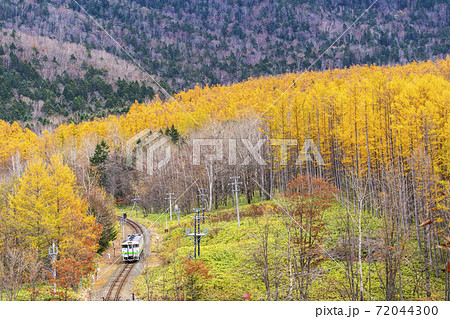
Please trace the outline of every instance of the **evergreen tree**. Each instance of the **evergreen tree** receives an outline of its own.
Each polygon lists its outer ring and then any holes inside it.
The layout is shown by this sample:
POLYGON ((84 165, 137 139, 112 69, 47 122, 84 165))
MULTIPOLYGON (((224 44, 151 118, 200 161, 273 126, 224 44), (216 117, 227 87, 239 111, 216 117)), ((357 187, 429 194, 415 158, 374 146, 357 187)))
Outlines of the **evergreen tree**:
POLYGON ((100 186, 105 186, 106 177, 105 170, 105 166, 109 153, 109 147, 103 139, 101 142, 97 144, 95 149, 94 154, 90 159, 90 161, 92 168, 92 172, 98 174, 98 181, 100 186))
POLYGON ((109 147, 103 139, 101 142, 97 144, 95 149, 94 154, 90 159, 90 163, 94 166, 101 166, 101 165, 105 164, 107 157, 108 159, 109 151, 109 147))

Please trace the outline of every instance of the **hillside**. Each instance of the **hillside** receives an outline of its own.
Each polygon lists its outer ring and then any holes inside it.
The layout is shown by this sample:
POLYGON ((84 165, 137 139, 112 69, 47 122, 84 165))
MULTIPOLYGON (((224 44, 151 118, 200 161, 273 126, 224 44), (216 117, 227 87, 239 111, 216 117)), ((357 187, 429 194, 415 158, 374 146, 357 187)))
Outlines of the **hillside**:
POLYGON ((28 126, 39 132, 43 127, 50 129, 67 120, 76 122, 110 114, 119 114, 127 111, 127 106, 136 100, 143 101, 151 101, 155 96, 154 84, 150 76, 141 71, 137 67, 107 53, 103 51, 94 50, 74 44, 62 43, 42 37, 31 36, 14 30, 3 29, 0 39, 0 85, 2 89, 0 97, 0 118, 10 122, 17 121, 28 122, 28 126))
MULTIPOLYGON (((53 131, 38 135, 16 123, 0 122, 0 231, 7 235, 0 237, 0 245, 7 248, 8 256, 16 256, 8 242, 30 243, 30 250, 24 243, 19 253, 26 254, 33 249, 42 252, 55 240, 66 245, 61 267, 68 271, 75 260, 80 271, 66 280, 57 281, 61 290, 66 284, 65 299, 72 283, 91 278, 95 264, 95 256, 117 233, 113 222, 117 207, 138 200, 141 220, 161 237, 159 268, 151 268, 147 274, 158 286, 153 299, 196 300, 200 299, 237 300, 246 292, 261 300, 450 300, 450 120, 450 61, 448 57, 441 60, 413 63, 402 66, 354 66, 349 68, 261 77, 235 84, 192 89, 175 95, 175 100, 133 104, 126 114, 61 125, 53 131), (209 229, 200 258, 192 259, 192 245, 186 235, 192 227, 192 212, 199 208, 207 210, 208 220, 200 227, 209 229), (129 142, 131 138, 144 130, 165 135, 164 146, 158 149, 139 167, 138 150, 130 155, 130 146, 139 147, 145 134, 129 142), (64 240, 58 230, 70 231, 71 227, 82 233, 94 226, 96 237, 79 236, 90 243, 88 268, 83 267, 85 254, 64 240), (258 203, 241 209, 241 227, 236 227, 235 211, 231 207, 235 201, 230 178, 238 176, 240 205, 258 203), (165 218, 170 219, 168 193, 172 193, 183 216, 180 227, 172 219, 165 234, 165 218), (224 145, 222 156, 215 156, 211 147, 198 148, 198 141, 212 141, 224 145), (77 229, 77 222, 65 224, 64 217, 75 221, 86 217, 86 229, 77 229), (307 140, 315 145, 317 152, 310 148, 304 150, 307 140), (46 221, 44 229, 39 222, 41 215, 46 221), (66 204, 63 212, 58 208, 61 201, 66 204)), ((142 299, 148 296, 142 277, 136 287, 142 299)), ((4 283, 12 299, 17 298, 18 287, 4 283)))
MULTIPOLYGON (((181 1, 177 0, 161 1, 128 0, 124 1, 77 1, 85 10, 80 9, 75 2, 67 0, 24 1, 6 0, 0 3, 0 26, 11 28, 33 35, 41 35, 58 41, 87 45, 92 49, 104 50, 124 59, 129 59, 111 38, 96 25, 86 14, 90 15, 136 59, 152 74, 156 75, 175 91, 192 88, 197 84, 204 85, 234 83, 252 77, 298 71, 309 67, 372 3, 366 0, 348 0, 318 1, 306 0, 272 1, 181 1)), ((449 10, 445 0, 410 1, 402 0, 389 1, 379 0, 359 21, 312 66, 312 70, 323 70, 362 64, 392 65, 437 58, 445 58, 449 51, 449 10)))
MULTIPOLYGON (((450 301, 450 5, 446 0, 0 0, 0 301, 136 300, 291 301, 374 301, 369 316, 388 315, 435 316, 450 308, 430 301, 450 301), (415 301, 411 306, 390 304, 386 301, 415 301)), ((272 303, 273 317, 290 307, 301 307, 302 315, 347 315, 323 302, 308 305, 272 303)), ((105 308, 109 317, 126 316, 130 309, 113 302, 105 308)), ((347 318, 370 312, 352 304, 348 306, 347 318)), ((158 314, 149 304, 133 303, 138 312, 158 314)), ((182 317, 191 304, 174 307, 182 317)), ((43 316, 31 307, 22 307, 32 312, 23 317, 43 316)), ((264 313, 265 304, 250 307, 264 313)), ((221 312, 214 304, 211 313, 221 312)))
MULTIPOLYGON (((205 222, 201 224, 201 229, 207 229, 208 233, 201 241, 201 253, 199 258, 211 276, 196 283, 198 289, 197 294, 192 294, 188 280, 188 256, 194 256, 194 242, 184 234, 186 229, 193 229, 193 214, 182 215, 179 227, 176 220, 168 221, 168 232, 165 234, 165 224, 159 214, 151 214, 144 217, 142 210, 136 219, 154 230, 152 239, 155 243, 152 253, 154 257, 150 259, 143 274, 135 280, 134 290, 140 300, 226 300, 241 301, 244 294, 250 294, 251 300, 259 301, 264 300, 355 300, 357 280, 349 278, 352 273, 349 269, 358 267, 356 251, 352 252, 349 246, 346 231, 357 234, 356 224, 349 224, 346 219, 348 215, 343 207, 335 203, 323 213, 322 220, 325 226, 317 239, 319 243, 306 247, 302 252, 306 257, 311 250, 317 250, 320 257, 311 258, 313 271, 308 275, 302 270, 303 276, 311 275, 310 283, 303 283, 307 288, 303 296, 299 298, 289 281, 289 243, 295 250, 297 242, 288 240, 290 218, 282 210, 279 196, 275 201, 246 205, 243 197, 241 201, 241 227, 237 226, 235 208, 225 207, 209 212, 205 222), (355 287, 350 289, 352 280, 355 287)), ((386 300, 385 275, 389 272, 384 269, 383 263, 387 252, 379 238, 383 236, 383 221, 366 213, 364 218, 363 264, 365 275, 363 300, 386 300)), ((423 278, 418 279, 415 271, 419 263, 416 238, 411 238, 402 253, 406 260, 402 266, 402 300, 407 301, 420 300, 427 295, 421 287, 423 278)), ((434 298, 438 300, 444 299, 445 279, 432 274, 431 285, 434 298)), ((130 208, 121 208, 129 214, 130 208)), ((293 282, 300 279, 294 276, 293 282)))

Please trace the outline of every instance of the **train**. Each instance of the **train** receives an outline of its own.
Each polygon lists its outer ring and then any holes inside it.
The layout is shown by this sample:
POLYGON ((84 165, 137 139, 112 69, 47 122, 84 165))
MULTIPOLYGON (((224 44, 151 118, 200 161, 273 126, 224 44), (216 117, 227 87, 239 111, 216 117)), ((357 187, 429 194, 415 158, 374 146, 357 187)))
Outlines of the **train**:
POLYGON ((139 261, 140 257, 141 256, 143 251, 144 243, 143 235, 141 234, 131 234, 133 235, 128 235, 125 240, 122 244, 122 253, 123 261, 127 262, 134 261, 139 261))

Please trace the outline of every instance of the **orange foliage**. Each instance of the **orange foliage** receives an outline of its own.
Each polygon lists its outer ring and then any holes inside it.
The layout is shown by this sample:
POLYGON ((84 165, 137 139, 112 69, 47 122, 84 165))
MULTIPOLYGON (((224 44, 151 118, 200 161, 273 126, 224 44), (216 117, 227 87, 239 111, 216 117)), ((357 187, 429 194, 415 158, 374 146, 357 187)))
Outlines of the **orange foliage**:
POLYGON ((69 288, 74 287, 79 283, 82 276, 84 275, 82 270, 84 266, 83 263, 79 262, 71 257, 64 259, 58 260, 55 262, 56 266, 56 271, 57 275, 56 282, 58 286, 63 288, 65 292, 64 300, 67 300, 67 292, 69 288))

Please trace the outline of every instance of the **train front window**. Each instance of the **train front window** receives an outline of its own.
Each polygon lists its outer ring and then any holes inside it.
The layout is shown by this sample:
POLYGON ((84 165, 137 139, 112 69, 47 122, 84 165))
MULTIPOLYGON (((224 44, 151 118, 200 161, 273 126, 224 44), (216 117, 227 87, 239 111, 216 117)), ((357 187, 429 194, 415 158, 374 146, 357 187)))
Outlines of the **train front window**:
POLYGON ((122 249, 127 249, 127 245, 122 245, 122 249))

